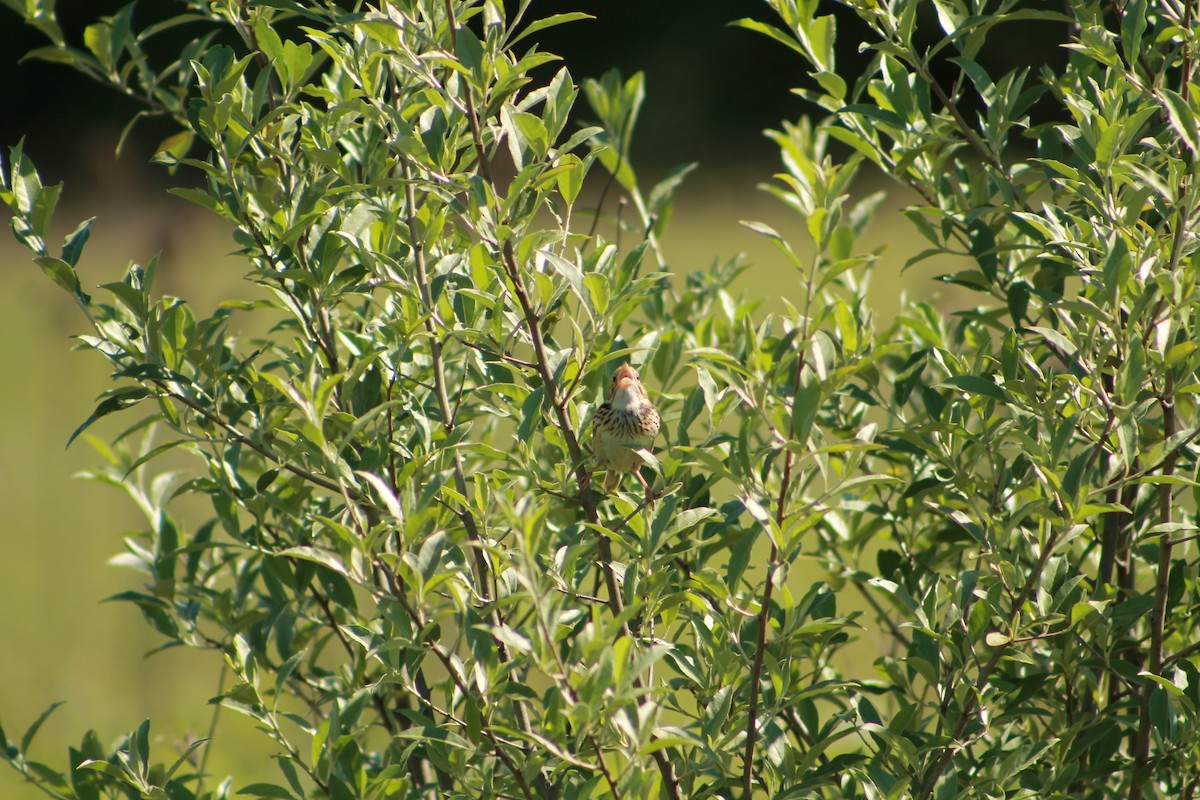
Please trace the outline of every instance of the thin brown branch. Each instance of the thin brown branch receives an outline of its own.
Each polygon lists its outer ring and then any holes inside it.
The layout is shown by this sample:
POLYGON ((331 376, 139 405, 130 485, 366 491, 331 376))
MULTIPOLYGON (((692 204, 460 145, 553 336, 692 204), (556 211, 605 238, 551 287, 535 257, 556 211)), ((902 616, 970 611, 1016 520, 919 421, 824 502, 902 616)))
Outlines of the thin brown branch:
MULTIPOLYGON (((435 321, 435 312, 426 264, 427 256, 416 217, 417 208, 414 184, 408 163, 401 164, 404 181, 405 215, 414 257, 415 277, 424 312, 424 324, 430 340, 430 355, 436 399, 442 419, 443 429, 448 433, 454 429, 454 416, 448 394, 442 339, 435 321)), ((476 576, 480 591, 485 603, 491 601, 491 573, 483 548, 474 546, 476 576)), ((457 448, 452 451, 452 470, 456 490, 461 497, 469 497, 461 455, 457 448)), ((466 530, 469 539, 477 545, 481 544, 479 527, 473 514, 466 507, 456 511, 466 530)))
MULTIPOLYGON (((429 650, 441 663, 447 675, 468 703, 477 696, 463 680, 454 662, 434 638, 430 635, 427 623, 410 602, 401 585, 393 586, 393 598, 401 606, 420 632, 419 636, 429 650)), ((525 799, 532 800, 537 796, 533 792, 522 771, 505 750, 488 723, 484 714, 487 706, 485 701, 480 711, 485 720, 479 731, 488 741, 497 758, 503 763, 519 786, 525 799)))
MULTIPOLYGON (((766 632, 769 624, 775 572, 778 565, 778 543, 772 539, 762 602, 758 620, 759 626, 750 680, 750 696, 747 716, 746 743, 743 755, 742 784, 743 800, 752 800, 754 751, 758 732, 758 707, 762 670, 766 646, 766 632)), ((805 302, 800 327, 800 346, 793 375, 793 403, 798 402, 807 356, 814 291, 818 271, 822 262, 819 255, 814 255, 806 281, 805 302)), ((787 449, 776 508, 775 522, 778 530, 782 531, 787 514, 787 501, 792 487, 793 451, 787 449)), ((794 422, 790 425, 787 440, 797 440, 794 422)), ((790 419, 795 420, 796 414, 791 414, 790 419)))
POLYGON ((506 353, 491 350, 469 341, 461 337, 456 337, 456 340, 463 345, 484 355, 524 369, 534 369, 536 364, 516 358, 506 353))
POLYGON ((153 383, 169 397, 185 405, 210 422, 226 431, 230 439, 248 447, 269 460, 280 468, 325 489, 338 494, 348 493, 355 502, 362 503, 366 499, 355 490, 340 486, 336 483, 295 465, 284 459, 269 449, 253 440, 219 415, 215 414, 197 402, 183 394, 172 390, 162 381, 157 380, 153 383))
MULTIPOLYGON (((993 648, 991 656, 979 671, 974 682, 976 689, 968 693, 963 702, 958 721, 949 738, 950 743, 940 748, 940 753, 930 769, 916 796, 920 800, 925 800, 930 797, 938 781, 958 749, 966 729, 976 714, 983 689, 1011 645, 1007 643, 993 648)), ((1010 624, 1017 618, 1040 582, 1041 577, 1057 543, 1059 531, 1053 530, 1048 534, 1046 542, 1042 546, 1040 555, 1020 593, 1011 605, 1010 624)), ((946 690, 949 695, 953 687, 947 686, 946 690)))
MULTIPOLYGON (((761 608, 758 617, 758 629, 753 661, 749 678, 750 694, 747 713, 746 742, 743 754, 742 783, 743 800, 752 800, 754 755, 758 731, 758 709, 762 671, 766 646, 766 632, 769 625, 775 573, 778 566, 778 546, 772 539, 761 608)), ((781 530, 787 498, 790 489, 793 455, 789 449, 785 457, 784 470, 776 514, 777 527, 781 530)))
MULTIPOLYGON (((1168 535, 1159 539, 1159 552, 1150 622, 1150 638, 1147 666, 1148 673, 1162 677, 1164 670, 1164 634, 1171 568, 1173 544, 1168 535)), ((1142 784, 1150 757, 1153 724, 1150 711, 1151 698, 1156 691, 1163 691, 1156 682, 1147 680, 1140 688, 1137 735, 1135 740, 1133 785, 1130 794, 1131 800, 1138 800, 1142 794, 1142 784)), ((1169 439, 1174 433, 1177 426, 1173 376, 1168 372, 1160 403, 1163 421, 1163 439, 1169 439)), ((1157 486, 1158 499, 1157 524, 1165 524, 1173 521, 1173 497, 1171 484, 1167 482, 1157 486)), ((1175 474, 1176 459, 1173 453, 1163 466, 1162 475, 1169 478, 1175 474)))
MULTIPOLYGON (((1150 641, 1146 668, 1153 675, 1162 677, 1164 669, 1164 635, 1171 570, 1171 560, 1174 544, 1168 535, 1159 539, 1159 552, 1150 622, 1150 641)), ((1151 753, 1152 723, 1150 705, 1153 694, 1162 690, 1154 681, 1146 681, 1140 690, 1137 731, 1134 752, 1134 776, 1129 800, 1140 800, 1151 753)), ((1174 228, 1168 268, 1173 273, 1179 264, 1184 240, 1190 227, 1191 211, 1188 205, 1189 181, 1186 173, 1179 183, 1179 211, 1174 228)), ((1174 514, 1172 488, 1169 479, 1174 475, 1178 451, 1176 447, 1163 458, 1161 474, 1169 480, 1156 486, 1158 497, 1157 524, 1164 525, 1172 522, 1174 514)), ((1158 400, 1162 415, 1162 439, 1169 442, 1175 434, 1178 424, 1175 399, 1175 379, 1169 368, 1158 400)), ((1184 44, 1180 82, 1180 94, 1185 102, 1189 99, 1192 64, 1190 44, 1184 44)), ((1193 22, 1194 0, 1184 2, 1184 30, 1190 30, 1193 22)), ((1190 151, 1180 142, 1181 157, 1190 165, 1194 159, 1190 151)))
MULTIPOLYGON (((216 730, 222 703, 213 703, 213 710, 202 755, 197 765, 197 782, 195 792, 196 797, 204 797, 203 787, 205 779, 208 775, 207 770, 207 764, 211 749, 211 745, 216 734, 216 730)), ((216 692, 214 697, 223 697, 225 680, 228 670, 228 662, 222 661, 219 673, 216 692)))
MULTIPOLYGON (((573 427, 562 395, 551 371, 541 329, 541 317, 529 295, 511 239, 505 239, 500 247, 500 261, 521 311, 535 356, 534 364, 542 382, 546 398, 555 415, 555 423, 564 439, 580 491, 580 502, 588 522, 598 524, 598 511, 587 488, 590 478, 584 460, 583 452, 573 427)), ((491 160, 483 141, 481 125, 472 89, 467 85, 462 100, 468 121, 481 177, 495 189, 496 185, 491 168, 491 160)), ((595 538, 599 560, 608 595, 608 604, 615 618, 623 617, 623 605, 620 587, 617 583, 611 544, 605 536, 597 534, 595 538)), ((681 800, 678 781, 673 765, 661 749, 651 754, 660 772, 669 800, 681 800)), ((444 0, 452 45, 456 45, 458 23, 452 0, 444 0)), ((635 685, 644 689, 641 680, 635 680, 635 685)), ((632 635, 633 629, 627 621, 626 626, 632 635)))
MULTIPOLYGON (((586 488, 590 479, 583 454, 565 406, 560 400, 557 384, 549 368, 549 362, 541 332, 541 319, 528 294, 511 243, 507 241, 502 246, 502 264, 512 286, 513 293, 524 316, 526 326, 535 354, 535 367, 542 381, 547 399, 556 416, 556 424, 564 438, 571 462, 574 466, 577 483, 580 488, 579 499, 588 521, 595 524, 599 521, 598 512, 590 494, 586 488)), ((597 534, 596 539, 605 584, 609 595, 608 602, 615 617, 620 617, 623 611, 621 595, 612 566, 613 558, 610 541, 605 537, 597 534)))
MULTIPOLYGON (((425 326, 430 338, 430 351, 437 403, 442 417, 444 430, 448 433, 453 430, 458 404, 452 409, 448 394, 442 338, 435 321, 435 311, 427 269, 425 249, 416 219, 417 210, 414 184, 409 166, 404 162, 402 169, 405 182, 406 217, 413 250, 417 284, 425 314, 425 326)), ((470 543, 479 594, 494 625, 499 627, 504 623, 492 600, 497 594, 492 585, 493 577, 477 519, 468 507, 453 509, 465 528, 470 543)), ((462 456, 458 448, 454 448, 451 455, 453 477, 458 494, 464 498, 469 496, 462 456)), ((523 701, 517 700, 513 705, 517 725, 523 732, 532 733, 532 727, 523 701)), ((505 642, 496 639, 495 645, 500 659, 505 662, 511 662, 511 654, 505 642)), ((459 400, 463 390, 460 385, 459 400)))
MULTIPOLYGON (((325 327, 324 331, 318 330, 315 314, 306 314, 302 306, 297 303, 290 303, 289 307, 300 320, 311 339, 325 359, 327 368, 332 375, 340 372, 339 362, 327 318, 322 317, 325 327)), ((271 251, 258 227, 254 225, 246 208, 241 208, 241 228, 252 237, 268 264, 287 268, 281 257, 271 251)), ((315 310, 319 303, 314 291, 309 289, 310 298, 315 310)), ((231 183, 237 183, 228 164, 225 171, 231 183)), ((311 268, 305 265, 311 273, 311 268)), ((284 282, 281 277, 278 282, 284 282)))

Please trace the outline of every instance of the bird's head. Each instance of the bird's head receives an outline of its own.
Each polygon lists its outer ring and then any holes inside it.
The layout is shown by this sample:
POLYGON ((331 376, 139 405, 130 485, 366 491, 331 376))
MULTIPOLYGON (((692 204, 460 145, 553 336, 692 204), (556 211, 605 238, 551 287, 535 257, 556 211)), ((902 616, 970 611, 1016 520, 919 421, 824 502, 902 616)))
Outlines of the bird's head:
POLYGON ((641 383, 639 374, 630 364, 624 363, 619 366, 614 374, 608 401, 616 410, 635 409, 645 403, 649 403, 649 399, 641 383))

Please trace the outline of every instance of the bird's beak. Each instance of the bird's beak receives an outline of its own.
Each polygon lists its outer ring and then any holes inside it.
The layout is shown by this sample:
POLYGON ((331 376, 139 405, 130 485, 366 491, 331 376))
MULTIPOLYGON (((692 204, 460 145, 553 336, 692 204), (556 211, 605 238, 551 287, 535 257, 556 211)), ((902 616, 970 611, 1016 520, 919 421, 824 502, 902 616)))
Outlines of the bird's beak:
POLYGON ((616 373, 618 389, 623 390, 628 389, 631 385, 635 383, 637 379, 635 371, 627 364, 622 364, 618 369, 616 373))

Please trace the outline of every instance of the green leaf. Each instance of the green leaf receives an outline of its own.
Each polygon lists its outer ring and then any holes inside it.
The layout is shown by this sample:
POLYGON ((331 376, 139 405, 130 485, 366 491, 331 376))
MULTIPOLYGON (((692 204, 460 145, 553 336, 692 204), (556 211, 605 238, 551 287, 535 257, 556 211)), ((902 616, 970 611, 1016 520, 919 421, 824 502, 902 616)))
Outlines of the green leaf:
POLYGON ((1148 25, 1147 12, 1147 0, 1131 0, 1126 4, 1121 16, 1121 32, 1120 41, 1126 64, 1131 66, 1137 65, 1142 54, 1142 38, 1148 25))
POLYGON ((150 721, 147 717, 131 735, 129 751, 134 760, 135 773, 139 776, 146 776, 149 766, 149 747, 150 721))
POLYGON ((1025 320, 1031 294, 1029 285, 1023 281, 1014 281, 1010 286, 1006 298, 1009 311, 1015 328, 1020 329, 1025 320))
POLYGON ((1200 129, 1198 125, 1196 116, 1186 100, 1179 93, 1164 87, 1159 90, 1165 102, 1167 114, 1172 127, 1193 154, 1200 150, 1200 129))
POLYGON ((279 551, 275 554, 282 557, 294 558, 322 565, 343 576, 347 576, 349 572, 343 561, 331 552, 314 547, 301 545, 290 547, 279 551))
POLYGON ((1145 349, 1140 337, 1135 337, 1129 344, 1128 350, 1120 366, 1117 385, 1118 397, 1125 403, 1132 405, 1139 397, 1148 373, 1148 368, 1145 349))
POLYGON ((508 646, 513 652, 525 655, 533 653, 533 645, 529 638, 523 634, 508 626, 480 625, 479 628, 488 632, 498 641, 508 646))
POLYGON ((662 534, 663 538, 670 538, 678 535, 704 521, 711 518, 722 516, 721 512, 717 509, 705 507, 696 507, 685 510, 675 515, 662 534))
MULTIPOLYGON (((958 797, 959 781, 959 777, 957 771, 952 762, 945 769, 939 777, 936 783, 933 795, 933 800, 954 800, 958 797)), ((939 8, 944 4, 939 2, 939 8)))
POLYGON ((87 26, 84 32, 84 43, 103 69, 109 72, 113 72, 115 63, 113 51, 113 41, 111 25, 106 22, 100 22, 87 26))
POLYGON ((541 430, 543 418, 542 410, 545 398, 545 392, 544 387, 539 386, 528 395, 522 405, 521 410, 522 417, 517 433, 519 441, 532 442, 535 431, 541 430))
POLYGON ((1003 388, 999 386, 991 379, 987 377, 974 375, 962 375, 946 378, 937 385, 946 386, 962 390, 968 393, 1008 403, 1008 396, 1003 388))
POLYGON ((996 240, 989 225, 981 219, 976 218, 969 226, 970 251, 989 283, 994 283, 997 277, 999 262, 996 252, 996 240))
POLYGON ((669 171, 663 179, 653 187, 648 198, 647 207, 649 215, 654 218, 654 233, 661 235, 670 218, 675 192, 682 184, 686 177, 699 166, 694 162, 678 166, 669 171))
POLYGON ((566 68, 561 68, 552 80, 546 90, 546 96, 542 119, 543 128, 548 138, 548 144, 557 140, 568 120, 571 109, 577 95, 577 91, 566 68))
POLYGON ((328 24, 328 20, 319 11, 293 0, 255 0, 256 5, 265 7, 274 8, 291 12, 315 22, 328 24))
POLYGON ((602 132, 591 139, 589 143, 595 157, 614 178, 620 186, 630 193, 637 191, 637 178, 632 166, 617 147, 613 143, 613 137, 607 132, 602 132))
POLYGON ((550 145, 550 137, 545 124, 538 116, 524 112, 510 112, 506 106, 502 111, 502 119, 510 120, 512 130, 516 131, 517 135, 510 136, 510 146, 515 142, 520 142, 520 151, 514 150, 514 162, 519 166, 526 163, 525 149, 528 149, 529 162, 541 162, 545 157, 550 145))
POLYGON ((183 198, 203 207, 220 215, 224 216, 226 212, 222 204, 216 199, 205 191, 186 187, 174 187, 168 190, 169 193, 183 198))
POLYGON ((37 48, 27 51, 20 59, 20 63, 31 60, 36 60, 72 66, 82 70, 90 68, 98 72, 103 71, 95 58, 84 52, 70 47, 56 45, 37 48))
POLYGON ((101 418, 108 415, 125 409, 137 404, 143 399, 151 395, 150 391, 142 387, 125 387, 110 391, 107 397, 99 403, 93 412, 81 425, 77 427, 68 440, 67 447, 85 430, 101 418))
POLYGON ((780 242, 784 241, 782 235, 769 225, 760 222, 744 220, 739 220, 739 224, 759 234, 780 242))
POLYGON ((807 57, 807 53, 792 36, 773 26, 751 18, 743 18, 727 23, 730 27, 740 27, 764 35, 785 46, 803 56, 807 57))
POLYGON ((19 747, 19 752, 24 755, 28 752, 29 748, 41 727, 46 721, 59 707, 63 705, 64 701, 60 701, 52 704, 42 712, 26 731, 22 737, 19 747))
POLYGON ((846 81, 840 76, 835 73, 821 70, 813 72, 813 76, 831 99, 835 101, 834 108, 839 107, 845 100, 847 89, 846 81))
POLYGON ((791 435, 794 440, 802 445, 807 443, 819 410, 822 399, 822 390, 820 382, 806 369, 801 377, 801 383, 792 401, 791 424, 792 428, 791 435))
POLYGON ((283 72, 281 79, 289 90, 299 85, 305 80, 314 61, 312 44, 308 42, 299 44, 287 39, 283 44, 282 58, 283 72))
MULTIPOLYGON (((267 16, 259 16, 254 26, 255 40, 260 50, 268 59, 275 60, 283 59, 283 42, 279 36, 268 23, 267 16)), ((275 68, 281 79, 285 78, 285 70, 281 64, 276 64, 275 68)))
POLYGON ((565 154, 559 158, 559 164, 570 168, 555 175, 557 189, 569 205, 574 204, 582 188, 586 173, 586 169, 582 161, 576 156, 572 154, 565 154))
POLYGON ((79 295, 80 287, 76 272, 71 264, 61 259, 48 256, 38 256, 34 260, 46 275, 58 285, 73 295, 79 295))
POLYGON ((78 769, 94 771, 102 773, 117 779, 123 783, 126 783, 126 773, 118 766, 107 761, 95 759, 89 759, 79 764, 78 769))
POLYGON ((90 236, 90 228, 96 217, 92 217, 83 222, 70 234, 65 238, 62 253, 62 259, 71 269, 74 288, 68 290, 74 292, 78 291, 78 279, 74 275, 74 269, 90 236))
POLYGON ((422 578, 425 583, 430 582, 442 564, 442 556, 446 548, 446 542, 444 533, 438 532, 428 537, 422 544, 417 558, 416 565, 417 572, 422 578))
MULTIPOLYGON (((623 83, 619 71, 614 69, 607 72, 600 80, 588 79, 583 84, 584 91, 590 105, 600 118, 610 145, 616 150, 611 159, 613 166, 608 168, 616 174, 616 164, 627 164, 633 133, 645 94, 643 73, 636 73, 623 83)), ((632 191, 630 187, 617 175, 618 182, 632 191)), ((600 143, 593 139, 594 146, 600 143)), ((628 172, 632 176, 632 167, 628 172)))
POLYGON ((12 211, 19 216, 27 216, 32 212, 35 200, 42 187, 38 174, 32 162, 23 152, 23 140, 10 149, 9 168, 3 172, 4 193, 2 198, 12 211))
POLYGON ((579 301, 579 305, 586 313, 590 320, 593 316, 591 304, 591 294, 585 284, 584 275, 578 266, 550 250, 539 251, 540 256, 544 258, 566 282, 572 292, 579 301))
POLYGON ((533 21, 527 26, 515 37, 507 43, 510 48, 525 38, 540 31, 559 25, 581 20, 594 19, 594 16, 583 12, 568 12, 566 13, 555 14, 533 21))
POLYGON ((185 158, 194 143, 195 136, 192 131, 185 130, 168 137, 160 142, 156 148, 153 160, 158 163, 173 165, 185 158))
POLYGON ((471 72, 476 72, 480 70, 483 64, 485 53, 483 44, 469 27, 459 27, 456 32, 455 38, 456 56, 459 62, 471 72))
POLYGON ((1129 247, 1123 236, 1115 235, 1108 244, 1102 266, 1103 283, 1110 306, 1114 306, 1119 303, 1119 298, 1125 295, 1125 286, 1132 268, 1132 263, 1129 247))
POLYGON ((274 784, 266 783, 255 783, 246 786, 236 792, 237 795, 241 795, 265 798, 271 798, 275 800, 295 800, 295 796, 285 788, 274 784))

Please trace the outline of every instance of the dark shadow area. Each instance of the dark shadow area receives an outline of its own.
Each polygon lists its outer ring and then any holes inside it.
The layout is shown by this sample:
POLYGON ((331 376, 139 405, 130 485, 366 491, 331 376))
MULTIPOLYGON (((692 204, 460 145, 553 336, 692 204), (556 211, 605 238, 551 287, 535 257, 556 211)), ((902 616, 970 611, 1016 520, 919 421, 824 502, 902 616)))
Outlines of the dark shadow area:
MULTIPOLYGON (((693 160, 717 168, 775 160, 776 152, 761 131, 816 110, 789 89, 808 83, 804 60, 787 48, 751 31, 728 26, 734 20, 749 16, 775 25, 777 19, 763 0, 588 0, 572 3, 546 0, 532 3, 526 15, 531 19, 582 9, 596 18, 549 29, 539 35, 538 48, 561 55, 577 83, 615 68, 627 76, 639 70, 646 74, 647 97, 635 137, 635 161, 651 175, 693 160)), ((22 24, 16 14, 0 8, 0 98, 0 145, 10 146, 24 135, 26 147, 50 182, 69 177, 87 185, 106 181, 112 175, 151 181, 166 181, 164 170, 146 163, 161 140, 177 131, 170 121, 148 117, 137 122, 117 163, 112 151, 123 127, 144 107, 63 65, 32 59, 17 63, 18 56, 47 43, 41 33, 22 24)), ((1011 46, 991 47, 978 58, 993 76, 1027 65, 1036 70, 1061 63, 1066 53, 1057 46, 1067 33, 1052 22, 1009 22, 1011 46)), ((822 10, 838 17, 839 70, 848 77, 859 74, 873 54, 861 45, 872 40, 868 28, 846 7, 831 3, 822 10)), ((59 14, 68 43, 81 49, 86 25, 126 5, 120 0, 59 3, 59 14)), ((157 63, 168 63, 202 26, 184 25, 155 37, 146 47, 157 63)), ((134 14, 135 30, 184 11, 182 2, 140 3, 134 14)), ((942 59, 938 64, 948 86, 959 70, 942 59)), ((575 112, 581 122, 589 117, 582 97, 575 112)), ((933 3, 929 4, 925 22, 937 28, 933 3)))

